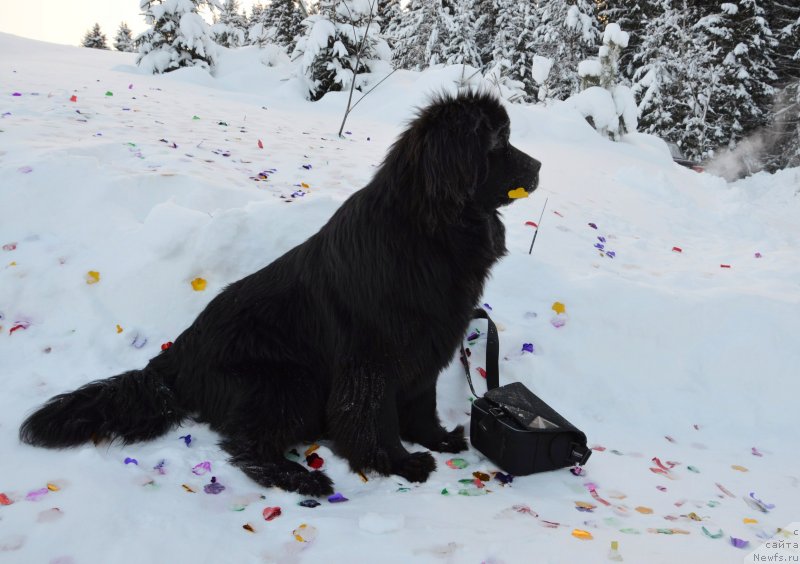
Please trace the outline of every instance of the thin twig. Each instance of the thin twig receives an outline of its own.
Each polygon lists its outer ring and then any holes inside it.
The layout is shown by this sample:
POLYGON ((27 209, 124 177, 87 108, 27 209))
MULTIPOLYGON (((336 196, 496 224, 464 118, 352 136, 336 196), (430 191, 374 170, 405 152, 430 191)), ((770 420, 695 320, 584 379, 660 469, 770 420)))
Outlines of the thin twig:
POLYGON ((541 213, 538 224, 537 224, 529 251, 529 256, 532 252, 532 251, 543 217, 549 198, 549 196, 546 200, 541 213))

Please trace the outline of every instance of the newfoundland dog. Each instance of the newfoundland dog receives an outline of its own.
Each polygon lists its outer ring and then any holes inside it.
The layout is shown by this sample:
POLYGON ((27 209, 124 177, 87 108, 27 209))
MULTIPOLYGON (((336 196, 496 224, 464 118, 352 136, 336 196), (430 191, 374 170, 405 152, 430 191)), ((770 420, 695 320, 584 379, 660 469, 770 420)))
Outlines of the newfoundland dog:
POLYGON ((504 228, 497 209, 536 189, 540 163, 509 144, 510 122, 504 107, 491 94, 474 93, 439 96, 415 118, 393 146, 368 185, 352 195, 317 233, 258 272, 231 284, 217 295, 170 347, 149 361, 146 367, 87 384, 74 391, 53 397, 21 425, 20 437, 23 442, 42 447, 69 447, 90 441, 117 440, 124 443, 154 439, 189 418, 206 423, 221 436, 220 447, 230 454, 230 462, 262 486, 273 486, 311 496, 332 494, 332 479, 286 458, 284 453, 295 444, 326 438, 354 470, 399 475, 412 482, 424 482, 436 466, 430 451, 409 453, 401 440, 411 441, 437 452, 458 452, 467 448, 462 426, 447 432, 436 416, 436 379, 458 350, 492 265, 506 253, 504 228))

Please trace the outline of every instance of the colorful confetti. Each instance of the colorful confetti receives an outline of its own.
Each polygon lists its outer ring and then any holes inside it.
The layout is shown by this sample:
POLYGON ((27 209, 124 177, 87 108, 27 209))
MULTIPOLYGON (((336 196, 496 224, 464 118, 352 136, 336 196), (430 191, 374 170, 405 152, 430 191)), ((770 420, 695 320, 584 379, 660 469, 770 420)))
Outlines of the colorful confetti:
POLYGON ((466 460, 459 458, 454 458, 446 461, 447 466, 453 469, 462 469, 467 468, 468 464, 466 460))
POLYGON ((224 486, 217 481, 216 477, 212 477, 210 483, 204 486, 205 493, 209 494, 216 495, 220 493, 226 489, 224 486))
POLYGON ((281 516, 282 512, 280 507, 266 507, 262 512, 263 519, 267 521, 271 521, 275 519, 280 516, 281 516))

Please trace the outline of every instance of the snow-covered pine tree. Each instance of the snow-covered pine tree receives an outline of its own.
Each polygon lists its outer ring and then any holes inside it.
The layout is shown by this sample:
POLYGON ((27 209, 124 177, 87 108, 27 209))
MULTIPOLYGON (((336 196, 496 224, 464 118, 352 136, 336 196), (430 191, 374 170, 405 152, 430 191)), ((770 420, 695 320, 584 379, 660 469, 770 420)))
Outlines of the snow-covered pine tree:
POLYGON ((642 2, 635 0, 605 0, 598 12, 598 18, 602 24, 615 23, 629 34, 629 43, 627 48, 623 50, 619 63, 620 71, 625 78, 632 80, 635 70, 634 59, 645 37, 645 29, 649 21, 661 12, 659 1, 642 2))
POLYGON ((492 63, 490 74, 502 77, 504 82, 510 81, 506 86, 513 89, 515 84, 521 84, 524 92, 524 101, 530 102, 535 100, 539 86, 534 80, 534 76, 531 71, 534 57, 533 47, 534 35, 538 22, 534 8, 528 3, 520 3, 515 0, 496 0, 495 4, 497 15, 496 25, 497 33, 494 38, 492 63))
POLYGON ((619 66, 620 56, 629 43, 629 34, 625 32, 615 23, 609 23, 605 29, 597 58, 583 61, 577 66, 583 90, 576 98, 581 97, 586 100, 578 103, 587 118, 592 118, 592 125, 602 134, 616 141, 624 133, 637 131, 637 110, 634 96, 630 88, 621 81, 626 80, 620 75, 619 66))
POLYGON ((364 85, 366 73, 379 71, 385 73, 390 71, 391 52, 386 42, 380 35, 380 26, 375 20, 376 0, 320 0, 317 13, 310 16, 303 21, 306 32, 297 42, 292 58, 302 58, 301 71, 306 80, 309 96, 312 101, 320 100, 327 92, 346 90, 355 80, 355 87, 360 90, 364 85))
POLYGON ((131 30, 124 21, 123 23, 122 21, 115 37, 114 44, 115 49, 122 52, 135 52, 136 50, 131 30))
POLYGON ((448 31, 451 27, 449 23, 451 15, 447 7, 443 4, 443 0, 411 0, 408 6, 407 14, 403 19, 395 40, 394 67, 412 70, 421 70, 430 66, 444 62, 443 57, 444 45, 448 44, 448 31))
POLYGON ((533 18, 537 25, 530 46, 532 54, 547 58, 555 62, 544 84, 539 85, 538 99, 542 100, 547 98, 564 99, 580 91, 580 82, 577 72, 578 63, 595 54, 598 45, 599 31, 594 2, 590 0, 551 0, 537 3, 534 8, 533 18))
POLYGON ((255 3, 252 7, 248 20, 247 45, 255 45, 262 47, 269 42, 269 37, 268 33, 272 26, 271 19, 269 18, 270 10, 261 3, 255 3))
POLYGON ((268 9, 271 13, 271 17, 274 27, 273 41, 277 44, 285 47, 291 52, 295 45, 299 36, 302 32, 302 25, 303 18, 299 6, 295 0, 273 0, 268 9))
POLYGON ((236 48, 245 45, 247 36, 248 22, 246 16, 238 12, 240 9, 238 0, 225 0, 221 11, 215 18, 214 25, 211 27, 212 37, 217 44, 230 48, 236 48))
POLYGON ((796 80, 800 80, 800 3, 784 0, 780 1, 765 2, 764 7, 769 24, 778 42, 775 49, 775 60, 776 86, 781 87, 796 80))
POLYGON ((500 31, 498 27, 498 4, 497 0, 477 0, 474 2, 475 22, 475 41, 480 57, 482 70, 487 70, 493 65, 494 43, 494 39, 500 31))
POLYGON ((716 63, 720 70, 720 80, 715 85, 712 104, 715 111, 709 120, 709 137, 717 147, 733 149, 738 141, 754 130, 767 124, 770 120, 769 109, 774 91, 772 84, 775 80, 773 54, 776 43, 762 8, 757 0, 739 0, 721 4, 717 13, 701 18, 696 25, 706 44, 719 46, 719 54, 716 63))
POLYGON ((216 61, 217 47, 211 37, 210 27, 198 12, 199 7, 207 6, 213 9, 222 9, 217 0, 140 0, 140 7, 144 12, 146 23, 153 26, 138 36, 136 41, 139 46, 137 65, 154 74, 172 71, 184 66, 198 66, 208 71, 213 71, 216 61))
POLYGON ((714 89, 719 80, 720 71, 716 64, 719 48, 708 44, 693 26, 701 17, 700 11, 685 0, 662 0, 655 6, 659 9, 647 22, 633 64, 635 68, 633 89, 639 101, 639 130, 650 133, 677 144, 688 159, 705 160, 713 149, 713 142, 707 136, 707 121, 713 114, 714 89))
POLYGON ((97 22, 92 29, 86 32, 82 44, 83 47, 99 49, 108 49, 106 37, 102 32, 99 24, 97 22))
POLYGON ((401 6, 400 0, 378 0, 377 7, 377 11, 378 23, 380 24, 383 36, 392 50, 394 51, 399 31, 402 27, 402 21, 405 14, 401 6))
POLYGON ((480 54, 476 42, 476 22, 473 10, 473 0, 453 0, 453 16, 447 20, 449 27, 447 36, 449 42, 445 45, 442 57, 444 63, 448 65, 464 64, 480 69, 481 65, 480 54))

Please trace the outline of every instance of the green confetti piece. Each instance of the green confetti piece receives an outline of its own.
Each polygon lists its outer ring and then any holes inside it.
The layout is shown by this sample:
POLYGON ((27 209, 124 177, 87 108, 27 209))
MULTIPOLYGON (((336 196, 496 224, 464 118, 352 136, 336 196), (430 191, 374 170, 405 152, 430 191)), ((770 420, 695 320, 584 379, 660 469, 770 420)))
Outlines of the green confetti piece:
POLYGON ((707 503, 708 507, 714 508, 719 506, 720 504, 720 502, 713 500, 712 500, 707 503))
POLYGON ((656 532, 660 534, 674 535, 674 531, 671 529, 670 529, 658 528, 660 529, 656 529, 656 532))
POLYGON ((462 469, 467 468, 468 464, 466 460, 459 458, 454 458, 447 461, 446 463, 450 468, 457 469, 462 469))
POLYGON ((462 479, 458 481, 460 482, 458 483, 465 484, 473 484, 475 480, 471 479, 462 479))
POLYGON ((620 532, 627 534, 640 534, 642 533, 638 530, 634 528, 622 528, 624 529, 620 529, 620 532))
POLYGON ((700 470, 697 468, 693 466, 688 466, 687 469, 692 472, 700 474, 700 470))
POLYGON ((460 489, 458 493, 460 495, 469 497, 486 495, 488 493, 485 488, 477 489, 479 488, 474 488, 470 489, 460 489))
POLYGON ((411 491, 411 488, 405 487, 401 487, 396 490, 398 492, 407 492, 411 491))
POLYGON ((446 489, 448 488, 445 488, 440 491, 441 495, 450 495, 448 490, 446 489))
POLYGON ((199 116, 195 115, 191 118, 194 120, 200 120, 201 118, 199 116))
POLYGON ((705 526, 701 527, 703 533, 709 538, 714 539, 718 539, 723 537, 724 533, 722 529, 720 529, 718 533, 713 534, 707 530, 705 526))
POLYGON ((108 90, 105 94, 105 96, 113 96, 113 92, 109 91, 108 90))
POLYGON ((246 508, 246 505, 238 504, 234 504, 236 505, 231 506, 231 510, 236 512, 240 512, 245 510, 244 509, 246 508))

